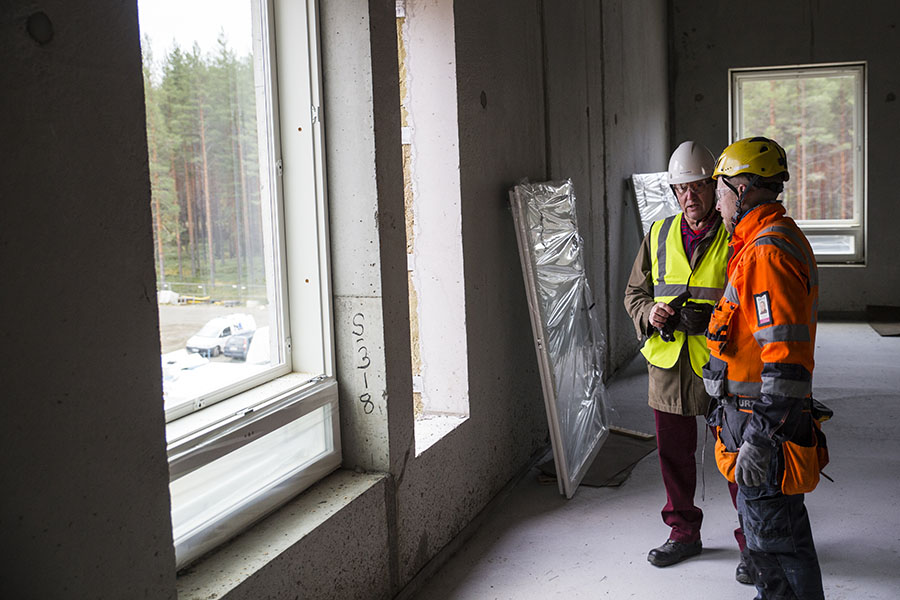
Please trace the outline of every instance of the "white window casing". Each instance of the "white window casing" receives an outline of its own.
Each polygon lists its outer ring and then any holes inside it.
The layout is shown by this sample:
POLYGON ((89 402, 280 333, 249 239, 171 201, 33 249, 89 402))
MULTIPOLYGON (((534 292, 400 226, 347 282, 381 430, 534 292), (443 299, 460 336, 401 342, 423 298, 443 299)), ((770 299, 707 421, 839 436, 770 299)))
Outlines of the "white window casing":
POLYGON ((235 535, 341 465, 341 456, 329 269, 329 245, 321 109, 317 1, 252 0, 253 50, 260 173, 260 200, 264 207, 262 225, 268 299, 277 309, 269 313, 269 364, 255 373, 167 410, 167 436, 173 528, 178 569, 183 567, 235 535))
POLYGON ((820 264, 864 264, 866 255, 866 151, 867 117, 866 62, 854 62, 729 69, 729 121, 731 141, 757 135, 772 137, 788 150, 788 165, 791 178, 786 187, 785 196, 801 194, 809 186, 825 192, 825 197, 812 191, 803 196, 803 206, 811 207, 806 215, 789 205, 788 215, 794 218, 807 236, 820 264), (797 102, 785 102, 785 90, 796 85, 800 90, 797 102), (760 92, 767 91, 767 106, 759 107, 760 92), (814 110, 830 102, 840 102, 839 110, 828 107, 814 110), (792 148, 795 141, 804 151, 792 148))

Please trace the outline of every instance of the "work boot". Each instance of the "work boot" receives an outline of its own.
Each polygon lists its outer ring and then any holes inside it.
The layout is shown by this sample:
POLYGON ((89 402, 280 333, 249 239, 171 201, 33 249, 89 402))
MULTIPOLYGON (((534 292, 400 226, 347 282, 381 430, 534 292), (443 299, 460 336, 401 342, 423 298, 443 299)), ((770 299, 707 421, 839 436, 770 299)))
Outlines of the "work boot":
POLYGON ((735 578, 739 583, 751 585, 753 584, 753 579, 748 565, 743 556, 742 556, 736 569, 735 578))
POLYGON ((670 539, 661 546, 650 551, 648 555, 648 561, 655 566, 659 567, 663 567, 675 564, 700 553, 702 549, 702 544, 699 539, 693 542, 680 542, 670 539))

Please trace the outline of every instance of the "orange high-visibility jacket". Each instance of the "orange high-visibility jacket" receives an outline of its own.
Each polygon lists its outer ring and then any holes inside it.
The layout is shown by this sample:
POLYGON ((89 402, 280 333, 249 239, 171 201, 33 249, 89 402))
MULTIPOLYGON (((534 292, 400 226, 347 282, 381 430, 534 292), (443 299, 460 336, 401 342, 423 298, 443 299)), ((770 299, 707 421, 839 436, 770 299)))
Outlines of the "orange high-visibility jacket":
POLYGON ((808 241, 780 203, 769 203, 753 208, 739 222, 732 237, 725 294, 716 305, 707 334, 711 357, 703 372, 707 392, 714 398, 728 398, 753 411, 742 438, 757 445, 772 445, 790 438, 799 420, 803 401, 811 395, 817 315, 818 284, 817 265, 808 241))

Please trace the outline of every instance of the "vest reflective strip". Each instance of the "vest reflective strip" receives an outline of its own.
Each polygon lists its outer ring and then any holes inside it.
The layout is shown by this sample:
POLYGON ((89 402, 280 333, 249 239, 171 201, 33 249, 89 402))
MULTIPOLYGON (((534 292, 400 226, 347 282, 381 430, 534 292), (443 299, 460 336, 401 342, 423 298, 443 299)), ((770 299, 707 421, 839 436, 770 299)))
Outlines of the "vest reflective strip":
POLYGON ((724 292, 724 296, 726 300, 736 305, 740 305, 738 294, 736 288, 734 288, 730 282, 726 286, 724 292))
POLYGON ((766 364, 765 369, 760 382, 746 382, 727 379, 727 363, 712 355, 708 364, 703 370, 704 387, 709 395, 716 398, 722 398, 728 396, 759 397, 763 394, 777 395, 798 398, 804 398, 810 395, 812 383, 811 378, 804 368, 794 365, 766 364), (776 372, 775 376, 770 375, 771 372, 776 372))
POLYGON ((797 237, 797 232, 790 228, 778 226, 773 226, 763 230, 756 236, 757 240, 755 245, 773 245, 789 253, 799 261, 807 264, 810 280, 810 285, 817 286, 818 282, 817 268, 813 257, 808 254, 804 243, 797 237), (789 238, 793 248, 789 247, 788 242, 784 239, 769 236, 763 237, 770 232, 775 232, 784 234, 789 238))
POLYGON ((704 377, 704 386, 708 395, 714 398, 720 398, 725 396, 724 380, 715 380, 704 377))
MULTIPOLYGON (((728 243, 726 230, 720 224, 711 243, 705 250, 701 259, 693 270, 685 253, 680 224, 683 217, 680 213, 654 223, 650 235, 650 253, 653 258, 652 277, 654 300, 658 302, 667 302, 686 290, 691 292, 692 300, 698 303, 714 304, 724 290, 728 243), (666 265, 670 256, 672 265, 666 265)), ((702 366, 709 360, 709 351, 704 334, 686 335, 683 331, 675 330, 675 342, 664 343, 658 334, 652 333, 641 348, 641 352, 650 364, 662 368, 671 368, 678 360, 684 344, 688 344, 688 354, 693 371, 700 377, 702 366)))
POLYGON ((784 396, 796 398, 804 398, 811 393, 811 381, 803 381, 791 380, 780 378, 763 376, 759 394, 768 394, 784 396))
POLYGON ((753 397, 760 397, 762 390, 762 382, 745 382, 732 380, 728 379, 727 384, 728 392, 732 395, 737 395, 753 397))
POLYGON ((702 373, 704 384, 707 394, 714 398, 721 398, 727 396, 727 391, 725 387, 725 378, 727 367, 727 363, 716 357, 711 355, 708 362, 702 369, 702 373))
MULTIPOLYGON (((660 284, 664 284, 666 271, 667 247, 666 241, 671 227, 675 219, 679 215, 675 215, 665 219, 661 225, 658 236, 657 241, 658 280, 660 284)), ((655 295, 663 295, 658 293, 655 295)))
POLYGON ((715 251, 717 242, 721 242, 725 246, 721 259, 724 263, 727 259, 727 238, 724 228, 717 232, 706 252, 694 271, 690 271, 690 260, 685 256, 687 270, 673 277, 672 273, 667 273, 667 264, 669 243, 678 244, 677 248, 672 248, 678 255, 674 265, 679 271, 681 268, 680 261, 683 254, 683 242, 680 229, 680 214, 676 214, 659 222, 659 229, 653 239, 657 246, 655 250, 656 262, 654 276, 654 294, 657 301, 664 301, 668 298, 677 296, 686 290, 691 291, 691 299, 696 300, 715 302, 722 297, 725 288, 700 285, 687 286, 682 283, 667 283, 665 278, 687 281, 701 273, 709 280, 709 260, 707 256, 715 251), (673 235, 673 228, 678 221, 677 235, 673 235))
POLYGON ((809 342, 811 338, 808 325, 802 324, 796 325, 777 325, 764 328, 759 330, 753 334, 760 346, 776 342, 809 342))
POLYGON ((724 290, 720 288, 693 286, 686 287, 682 284, 663 284, 654 287, 654 292, 657 297, 673 296, 677 296, 687 289, 691 292, 691 299, 696 300, 705 300, 716 301, 721 298, 724 290))
POLYGON ((708 300, 714 302, 721 298, 724 291, 724 288, 718 288, 694 286, 688 286, 692 294, 692 299, 699 300, 708 300))
POLYGON ((806 397, 811 393, 812 375, 806 368, 799 364, 783 363, 765 363, 762 372, 762 382, 761 393, 800 398, 806 397))
POLYGON ((730 395, 737 395, 749 397, 760 397, 763 383, 757 382, 743 382, 732 380, 719 380, 704 378, 704 386, 708 395, 715 398, 721 398, 730 395))
POLYGON ((809 261, 805 254, 800 251, 793 243, 778 237, 769 236, 759 239, 755 242, 755 246, 764 246, 769 245, 774 246, 791 255, 799 262, 804 263, 809 267, 809 261))
POLYGON ((709 361, 703 370, 704 387, 711 397, 722 398, 731 395, 738 395, 754 397, 759 397, 762 384, 758 382, 744 382, 727 379, 727 362, 715 356, 710 356, 709 361))

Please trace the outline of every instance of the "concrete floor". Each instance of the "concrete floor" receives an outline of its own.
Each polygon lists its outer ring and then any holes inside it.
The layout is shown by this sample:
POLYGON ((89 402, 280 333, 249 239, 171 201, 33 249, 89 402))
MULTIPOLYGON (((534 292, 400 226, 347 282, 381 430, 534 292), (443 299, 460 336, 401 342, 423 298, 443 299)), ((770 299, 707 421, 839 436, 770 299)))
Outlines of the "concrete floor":
MULTIPOLYGON (((662 570, 646 562, 647 551, 665 541, 668 532, 658 515, 665 498, 655 451, 642 460, 621 488, 581 488, 572 500, 559 496, 556 485, 540 485, 534 468, 503 498, 493 503, 478 529, 434 576, 419 586, 413 597, 431 600, 565 598, 631 598, 744 600, 754 598, 754 587, 738 584, 733 577, 739 554, 731 533, 737 522, 723 479, 716 469, 709 438, 705 463, 706 499, 696 501, 705 512, 702 555, 662 570)), ((822 568, 826 597, 830 600, 896 600, 900 595, 900 429, 900 337, 881 337, 865 323, 821 323, 818 332, 814 395, 835 410, 835 417, 825 425, 832 460, 826 471, 835 481, 824 480, 806 499, 822 568)), ((646 404, 646 371, 639 357, 609 387, 617 425, 652 433, 653 416, 646 404)))

